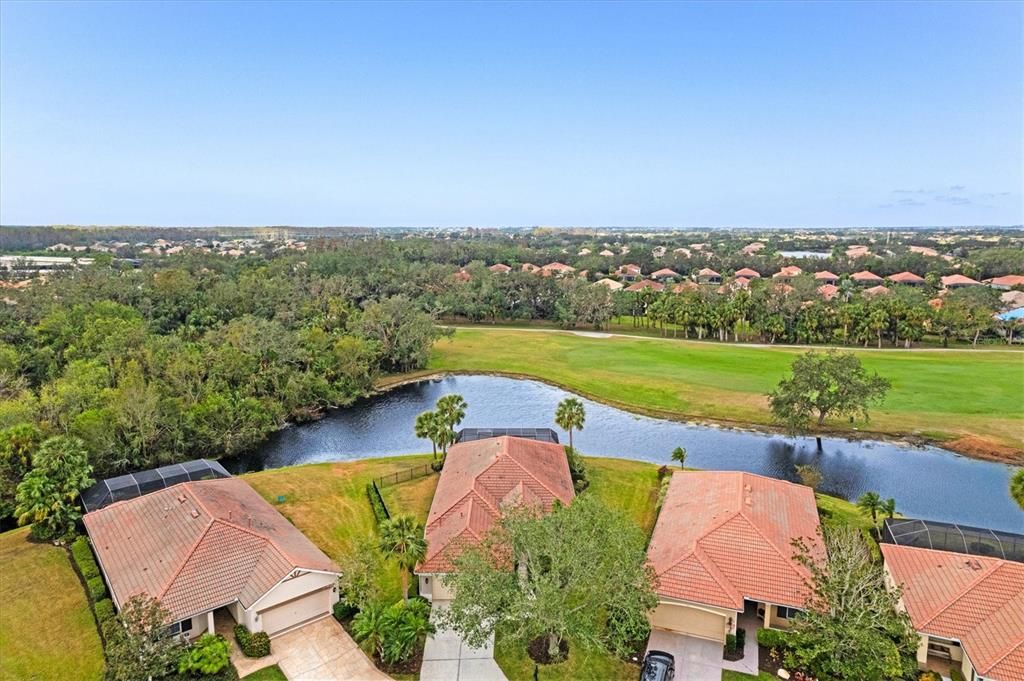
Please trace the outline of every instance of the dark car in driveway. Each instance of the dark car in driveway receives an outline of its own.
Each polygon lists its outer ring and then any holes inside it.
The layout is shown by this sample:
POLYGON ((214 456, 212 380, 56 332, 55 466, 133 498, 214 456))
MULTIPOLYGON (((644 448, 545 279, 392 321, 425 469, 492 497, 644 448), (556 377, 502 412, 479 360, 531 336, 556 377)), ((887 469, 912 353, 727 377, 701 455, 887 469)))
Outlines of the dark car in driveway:
POLYGON ((640 681, 673 681, 675 672, 674 656, 667 652, 655 650, 649 650, 645 657, 640 676, 640 681))

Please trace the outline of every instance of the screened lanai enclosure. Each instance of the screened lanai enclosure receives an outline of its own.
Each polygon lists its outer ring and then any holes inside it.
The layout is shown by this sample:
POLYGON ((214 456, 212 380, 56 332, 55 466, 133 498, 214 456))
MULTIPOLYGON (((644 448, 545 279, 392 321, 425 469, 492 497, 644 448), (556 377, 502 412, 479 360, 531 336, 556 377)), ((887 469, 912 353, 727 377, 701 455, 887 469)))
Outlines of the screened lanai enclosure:
POLYGON ((116 502, 130 499, 180 483, 215 478, 226 478, 231 476, 218 461, 199 459, 137 472, 101 480, 81 493, 81 498, 86 512, 95 511, 116 502))
POLYGON ((987 556, 1020 562, 1024 562, 1024 535, 1007 532, 928 520, 901 518, 887 518, 884 522, 881 537, 883 542, 904 546, 927 548, 971 555, 987 556))

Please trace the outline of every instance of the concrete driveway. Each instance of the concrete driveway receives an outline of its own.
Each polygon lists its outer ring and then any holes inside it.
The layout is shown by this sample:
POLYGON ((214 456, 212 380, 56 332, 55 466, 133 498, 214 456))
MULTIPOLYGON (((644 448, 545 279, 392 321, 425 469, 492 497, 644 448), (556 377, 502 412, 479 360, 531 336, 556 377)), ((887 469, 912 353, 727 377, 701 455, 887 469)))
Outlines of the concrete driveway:
POLYGON ((272 654, 263 658, 248 658, 241 654, 232 638, 232 651, 231 658, 242 677, 264 667, 277 664, 290 681, 390 681, 390 677, 378 670, 347 633, 333 617, 329 616, 272 639, 271 646, 272 654))
MULTIPOLYGON (((424 650, 423 661, 420 674, 420 681, 507 681, 507 678, 493 658, 494 637, 482 648, 471 648, 455 631, 443 630, 438 626, 438 630, 427 639, 424 650)), ((434 601, 432 605, 431 619, 437 627, 437 615, 448 607, 448 601, 434 601)))
POLYGON ((743 659, 735 662, 725 661, 723 657, 723 647, 721 643, 662 630, 654 629, 651 633, 648 648, 667 652, 675 656, 676 678, 688 681, 721 681, 723 669, 757 675, 758 653, 755 631, 748 630, 743 659))

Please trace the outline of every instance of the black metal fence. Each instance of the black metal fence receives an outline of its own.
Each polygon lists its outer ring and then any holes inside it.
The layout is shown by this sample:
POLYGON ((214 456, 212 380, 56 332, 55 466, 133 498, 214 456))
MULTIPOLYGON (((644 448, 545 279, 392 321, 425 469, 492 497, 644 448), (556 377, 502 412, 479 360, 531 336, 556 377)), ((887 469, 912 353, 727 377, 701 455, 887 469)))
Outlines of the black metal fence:
POLYGON ((381 488, 414 479, 428 476, 434 472, 429 463, 401 470, 375 479, 375 484, 381 488))

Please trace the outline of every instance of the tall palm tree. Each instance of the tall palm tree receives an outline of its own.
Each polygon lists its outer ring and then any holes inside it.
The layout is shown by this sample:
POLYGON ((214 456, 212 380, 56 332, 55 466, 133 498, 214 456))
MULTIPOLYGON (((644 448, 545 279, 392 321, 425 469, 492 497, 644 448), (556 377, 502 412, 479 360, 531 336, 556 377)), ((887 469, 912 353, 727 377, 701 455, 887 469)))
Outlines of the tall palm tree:
POLYGON ((436 405, 438 414, 440 418, 449 428, 453 428, 461 423, 464 418, 468 404, 462 396, 457 394, 446 395, 439 399, 436 405))
POLYGON ((433 458, 437 459, 438 429, 439 420, 437 413, 432 411, 427 411, 418 415, 415 424, 415 435, 419 438, 431 440, 433 458))
POLYGON ((380 525, 380 548, 386 554, 396 559, 400 568, 403 593, 403 602, 407 602, 410 576, 412 571, 416 564, 425 558, 427 546, 424 536, 424 527, 410 516, 404 515, 384 520, 380 525))
POLYGON ((685 462, 687 454, 687 450, 683 447, 679 446, 674 449, 671 455, 671 460, 679 462, 681 469, 685 467, 685 462))
POLYGON ((882 501, 878 494, 874 492, 864 492, 859 498, 856 505, 863 511, 871 514, 873 523, 877 524, 877 513, 882 510, 882 501))
POLYGON ((570 397, 561 401, 556 408, 555 421, 558 426, 568 431, 570 441, 569 446, 573 449, 573 429, 582 430, 585 422, 585 412, 584 407, 581 401, 574 397, 570 397))
POLYGON ((1018 468, 1011 478, 1010 485, 1010 492, 1011 496, 1022 509, 1024 509, 1024 467, 1018 468))
POLYGON ((896 503, 894 498, 888 498, 880 504, 879 512, 885 514, 889 519, 893 519, 896 511, 896 503))

